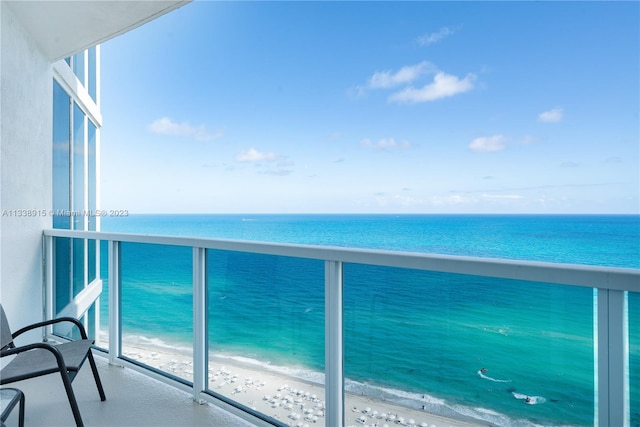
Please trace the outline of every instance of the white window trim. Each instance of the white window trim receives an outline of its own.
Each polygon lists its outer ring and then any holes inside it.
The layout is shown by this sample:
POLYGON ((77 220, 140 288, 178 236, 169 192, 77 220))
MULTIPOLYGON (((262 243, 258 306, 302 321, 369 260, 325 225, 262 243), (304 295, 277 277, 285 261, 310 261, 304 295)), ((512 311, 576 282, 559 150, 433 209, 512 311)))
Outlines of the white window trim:
MULTIPOLYGON (((87 116, 98 128, 102 127, 102 116, 99 107, 89 94, 87 89, 83 86, 79 80, 75 75, 67 62, 63 59, 53 64, 53 77, 65 91, 76 103, 87 116)), ((97 61, 99 62, 99 55, 97 51, 97 61)))

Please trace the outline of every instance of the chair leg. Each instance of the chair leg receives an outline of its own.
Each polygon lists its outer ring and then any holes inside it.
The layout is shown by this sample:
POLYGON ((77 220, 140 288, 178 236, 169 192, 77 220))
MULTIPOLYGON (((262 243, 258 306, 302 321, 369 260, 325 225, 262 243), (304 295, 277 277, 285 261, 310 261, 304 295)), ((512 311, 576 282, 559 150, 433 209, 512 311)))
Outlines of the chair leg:
POLYGON ((107 399, 106 398, 101 381, 94 358, 92 354, 91 349, 88 354, 89 363, 90 363, 94 378, 97 386, 101 401, 105 401, 107 399))
POLYGON ((77 427, 85 427, 82 420, 74 393, 71 385, 71 381, 66 371, 62 371, 60 372, 62 379, 68 398, 73 414, 77 427))
POLYGON ((20 399, 19 406, 20 404, 19 411, 19 415, 18 426, 20 427, 24 427, 25 406, 25 397, 23 393, 21 391, 20 395, 20 399))

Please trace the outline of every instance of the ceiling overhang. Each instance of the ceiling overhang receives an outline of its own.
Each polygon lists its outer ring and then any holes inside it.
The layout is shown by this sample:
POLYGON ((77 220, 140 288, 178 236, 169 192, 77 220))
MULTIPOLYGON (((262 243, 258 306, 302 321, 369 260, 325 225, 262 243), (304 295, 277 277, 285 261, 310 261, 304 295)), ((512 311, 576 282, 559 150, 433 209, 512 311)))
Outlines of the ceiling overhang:
POLYGON ((53 62, 100 43, 126 32, 184 5, 192 0, 106 0, 64 1, 53 0, 25 1, 5 1, 27 31, 31 34, 46 57, 53 62))

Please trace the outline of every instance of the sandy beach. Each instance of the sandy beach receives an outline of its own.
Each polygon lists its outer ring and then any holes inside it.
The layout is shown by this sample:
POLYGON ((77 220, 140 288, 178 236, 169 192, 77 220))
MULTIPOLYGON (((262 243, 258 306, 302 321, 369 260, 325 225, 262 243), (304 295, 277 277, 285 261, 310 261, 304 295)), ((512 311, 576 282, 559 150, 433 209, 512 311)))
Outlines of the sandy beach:
MULTIPOLYGON (((325 404, 324 388, 322 384, 315 384, 266 369, 262 366, 252 366, 233 359, 210 355, 209 366, 209 382, 211 390, 228 397, 248 407, 295 427, 311 427, 324 424, 325 404)), ((401 406, 385 400, 371 398, 370 396, 345 393, 345 425, 357 427, 365 426, 390 427, 396 425, 428 427, 467 427, 478 426, 478 422, 456 420, 401 406)), ((179 350, 145 344, 123 343, 123 355, 137 361, 191 381, 193 373, 191 356, 187 353, 179 350)))

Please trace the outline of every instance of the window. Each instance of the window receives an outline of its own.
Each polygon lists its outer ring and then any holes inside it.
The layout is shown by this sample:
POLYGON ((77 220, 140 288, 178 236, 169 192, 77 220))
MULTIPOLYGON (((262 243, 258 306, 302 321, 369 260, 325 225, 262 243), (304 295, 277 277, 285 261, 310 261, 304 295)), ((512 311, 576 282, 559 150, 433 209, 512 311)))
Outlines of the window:
POLYGON ((72 56, 71 64, 73 72, 76 76, 82 85, 85 85, 85 51, 76 54, 72 56))
MULTIPOLYGON (((82 100, 86 100, 87 92, 95 102, 97 91, 97 48, 93 47, 87 52, 78 53, 56 66, 64 68, 53 82, 53 127, 52 131, 53 167, 53 228, 99 231, 99 218, 95 215, 98 205, 98 157, 99 124, 93 122, 92 117, 96 117, 95 105, 86 105, 82 100), (85 92, 85 96, 74 92, 74 87, 79 92, 85 92), (78 78, 76 82, 69 80, 78 78)), ((80 292, 98 277, 99 265, 99 242, 93 240, 58 238, 54 241, 55 312, 59 313, 80 292)))
POLYGON ((70 110, 71 100, 69 96, 54 79, 53 86, 53 206, 53 228, 70 229, 70 217, 63 212, 70 209, 70 187, 69 183, 70 169, 70 153, 69 149, 70 133, 70 110))
POLYGON ((97 103, 97 66, 98 68, 97 59, 97 46, 88 49, 88 59, 87 68, 88 76, 87 89, 92 99, 97 103))

